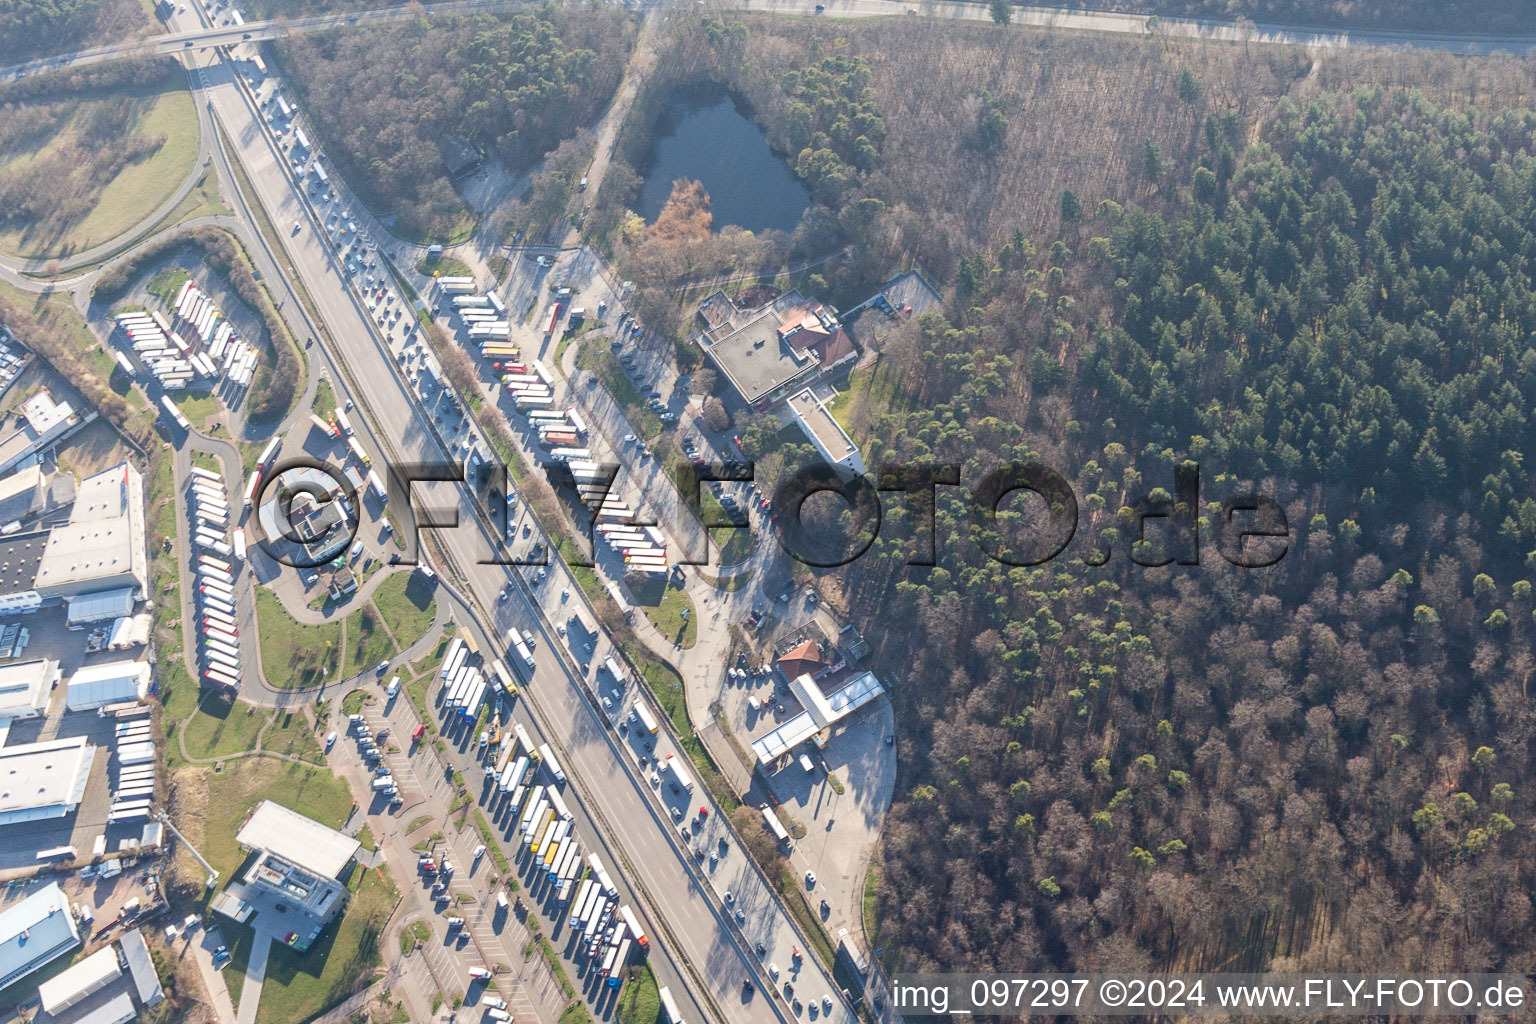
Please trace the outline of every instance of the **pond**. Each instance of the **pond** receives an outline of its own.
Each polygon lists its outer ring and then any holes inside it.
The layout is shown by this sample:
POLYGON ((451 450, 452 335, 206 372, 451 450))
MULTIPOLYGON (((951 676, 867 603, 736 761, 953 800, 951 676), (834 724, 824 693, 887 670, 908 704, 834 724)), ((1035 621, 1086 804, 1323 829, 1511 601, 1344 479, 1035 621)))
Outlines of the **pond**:
POLYGON ((699 179, 710 196, 714 229, 732 225, 756 232, 766 230, 792 231, 810 205, 809 195, 785 162, 775 155, 747 109, 719 85, 707 84, 677 88, 654 129, 652 151, 646 168, 637 210, 649 224, 655 221, 678 179, 699 179))

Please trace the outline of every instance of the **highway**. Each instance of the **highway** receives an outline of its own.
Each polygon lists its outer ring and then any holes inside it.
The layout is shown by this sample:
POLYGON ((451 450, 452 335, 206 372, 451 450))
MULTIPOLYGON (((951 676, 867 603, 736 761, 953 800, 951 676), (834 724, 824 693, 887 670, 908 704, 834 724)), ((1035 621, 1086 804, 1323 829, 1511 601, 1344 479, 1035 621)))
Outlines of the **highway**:
POLYGON ((269 41, 291 34, 311 32, 352 25, 362 25, 432 16, 513 9, 523 6, 525 0, 447 0, 441 3, 426 5, 407 4, 356 11, 197 28, 37 59, 0 69, 0 83, 63 67, 76 68, 111 60, 198 52, 245 41, 269 41))
MULTIPOLYGON (((241 42, 272 40, 291 34, 426 16, 520 8, 526 0, 450 0, 421 8, 408 4, 359 11, 273 20, 176 32, 30 61, 0 69, 0 83, 62 67, 78 67, 113 59, 195 52, 241 42)), ((1344 29, 1265 23, 1244 24, 1208 19, 1158 17, 1157 34, 1168 39, 1203 39, 1332 49, 1367 46, 1429 50, 1463 55, 1524 54, 1536 45, 1536 35, 1344 29)), ((819 13, 828 18, 886 16, 906 13, 953 20, 990 21, 989 5, 978 0, 823 0, 824 12, 816 12, 816 0, 710 0, 710 6, 801 16, 819 13)), ((1147 36, 1149 20, 1145 15, 1020 5, 1013 8, 1012 24, 1071 31, 1147 36)))
MULTIPOLYGON (((615 852, 616 875, 638 887, 636 905, 661 927, 650 961, 661 983, 704 1000, 685 1011, 692 1020, 787 1021, 788 1008, 760 994, 743 1004, 741 983, 750 976, 762 983, 761 967, 744 938, 686 853, 679 835, 646 790, 636 765, 621 753, 616 739, 583 694, 580 668, 548 653, 564 649, 547 620, 534 611, 526 583, 518 583, 518 599, 501 603, 497 597, 510 578, 505 566, 476 564, 491 557, 491 544, 462 486, 440 484, 416 487, 418 506, 455 508, 463 526, 435 534, 450 564, 433 563, 445 579, 451 579, 500 649, 508 627, 532 631, 540 640, 539 667, 524 692, 548 740, 555 745, 582 803, 605 830, 615 852)), ((230 63, 215 60, 215 52, 197 60, 198 102, 209 102, 230 143, 230 153, 219 153, 217 160, 239 159, 282 238, 283 252, 271 253, 279 276, 302 280, 327 330, 322 332, 293 299, 284 305, 302 338, 312 334, 336 373, 334 379, 368 413, 364 444, 389 461, 448 460, 450 455, 398 366, 399 342, 390 347, 376 331, 363 306, 337 269, 331 249, 320 237, 320 218, 291 176, 287 155, 278 149, 230 63)), ((786 960, 790 945, 806 948, 806 941, 785 927, 768 954, 786 960)), ((830 1024, 852 1016, 839 1002, 830 1024)))

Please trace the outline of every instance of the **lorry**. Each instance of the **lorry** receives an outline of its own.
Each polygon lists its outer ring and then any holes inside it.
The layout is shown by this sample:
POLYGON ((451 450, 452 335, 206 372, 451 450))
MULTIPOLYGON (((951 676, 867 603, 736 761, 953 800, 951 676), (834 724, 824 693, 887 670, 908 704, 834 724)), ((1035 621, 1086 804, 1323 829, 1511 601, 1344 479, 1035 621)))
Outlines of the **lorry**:
POLYGON ((514 629, 508 631, 508 638, 519 659, 531 674, 537 665, 533 656, 522 636, 514 629))
POLYGON ((566 778, 560 765, 548 743, 539 745, 538 752, 544 766, 556 782, 564 783, 566 778))
POLYGON ((673 753, 667 754, 662 766, 662 772, 670 772, 673 776, 673 785, 674 791, 680 791, 686 793, 691 793, 694 787, 693 779, 673 753))

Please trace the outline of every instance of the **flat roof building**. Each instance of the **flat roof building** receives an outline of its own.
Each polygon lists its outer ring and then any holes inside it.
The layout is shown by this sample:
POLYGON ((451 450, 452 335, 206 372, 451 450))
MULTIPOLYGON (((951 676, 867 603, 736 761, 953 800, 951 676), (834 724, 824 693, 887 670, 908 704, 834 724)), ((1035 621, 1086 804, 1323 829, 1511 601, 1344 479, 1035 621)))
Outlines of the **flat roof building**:
POLYGON ((48 535, 46 530, 0 538, 0 614, 24 614, 38 610, 43 601, 34 588, 36 572, 45 548, 48 535))
POLYGON ((7 473, 59 440, 81 421, 69 402, 55 402, 47 390, 43 389, 24 402, 12 423, 9 432, 0 435, 0 475, 7 473))
POLYGON ((67 599, 97 591, 131 588, 142 594, 148 586, 143 484, 141 474, 126 461, 86 479, 79 487, 68 524, 54 528, 49 534, 33 586, 42 598, 58 597, 67 599))
POLYGON ((787 402, 790 413, 819 453, 830 463, 844 466, 858 474, 867 472, 859 449, 821 400, 817 398, 810 387, 791 395, 787 402))
POLYGON ((38 995, 43 1011, 50 1015, 56 1015, 76 1005, 121 977, 122 972, 115 949, 110 945, 81 960, 38 986, 38 995))
POLYGON ((216 902, 215 909, 240 921, 259 903, 281 903, 287 907, 294 930, 285 935, 287 944, 301 951, 307 950, 327 923, 345 904, 349 890, 337 879, 351 863, 361 845, 355 838, 327 827, 268 799, 257 806, 235 837, 241 846, 259 853, 238 890, 232 885, 225 895, 234 897, 216 902))
POLYGON ((122 992, 101 1006, 74 1020, 71 1024, 127 1024, 134 1019, 137 1014, 131 996, 126 992, 122 992))
POLYGON ((742 310, 721 292, 710 296, 699 309, 706 328, 696 337, 701 348, 747 404, 762 409, 839 368, 852 364, 858 352, 832 308, 792 290, 756 309, 742 310))
POLYGON ((801 675, 790 682, 791 692, 800 700, 804 710, 752 744, 757 763, 765 766, 788 756, 800 743, 821 735, 835 723, 884 694, 884 688, 872 673, 866 671, 854 676, 831 694, 826 694, 809 674, 801 675))
POLYGON ((62 817, 74 812, 83 797, 90 775, 97 748, 89 744, 83 735, 69 738, 0 747, 0 825, 62 817))
POLYGON ((147 1007, 153 1007, 165 999, 164 992, 146 942, 139 927, 124 933, 119 942, 122 953, 137 991, 140 1003, 147 1007))
POLYGON ((41 716, 46 710, 53 687, 61 677, 58 662, 45 658, 11 663, 0 667, 0 719, 27 719, 41 716))
POLYGON ((80 945, 81 938, 67 899, 57 882, 49 884, 0 913, 0 990, 8 986, 80 945))
POLYGON ((70 711, 94 710, 115 703, 142 699, 148 695, 151 673, 148 661, 113 661, 82 667, 72 675, 67 685, 66 708, 70 711))

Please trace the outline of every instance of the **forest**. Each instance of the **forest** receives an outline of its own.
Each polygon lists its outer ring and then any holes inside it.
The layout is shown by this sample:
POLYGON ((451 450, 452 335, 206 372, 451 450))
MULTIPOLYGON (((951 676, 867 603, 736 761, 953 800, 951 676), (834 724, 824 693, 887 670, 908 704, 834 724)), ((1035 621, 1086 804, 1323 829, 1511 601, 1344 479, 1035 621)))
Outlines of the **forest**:
POLYGON ((334 160, 373 208, 396 218, 398 229, 414 237, 443 233, 466 216, 437 148, 447 136, 461 135, 516 175, 526 172, 576 130, 591 123, 610 100, 620 80, 635 33, 631 17, 612 8, 574 9, 539 7, 512 15, 447 16, 288 37, 279 48, 282 64, 334 160))
POLYGON ((143 6, 134 0, 0 0, 0 63, 17 63, 33 58, 77 50, 93 44, 122 39, 146 31, 151 23, 143 6))
POLYGON ((1524 460, 1536 447, 1531 395, 1536 386, 1536 300, 1527 269, 1536 249, 1536 113, 1458 109, 1411 91, 1375 89, 1281 101, 1253 142, 1237 118, 1209 111, 1197 136, 1198 161, 1160 210, 1060 193, 1060 234, 1037 240, 1023 233, 960 260, 951 308, 912 324, 880 356, 895 396, 857 413, 871 463, 956 464, 964 481, 1000 460, 1039 461, 1070 478, 1081 506, 1079 538, 1054 562, 1012 566, 990 558, 1041 525, 1041 503, 1009 502, 994 523, 975 520, 961 490, 939 488, 939 565, 911 568, 898 511, 864 558, 823 578, 895 674, 902 772, 878 867, 876 942, 901 969, 1131 970, 1141 967, 1528 970, 1536 950, 1530 927, 1536 800, 1531 791, 1536 488, 1524 460), (1199 564, 1148 568, 1132 563, 1136 503, 1168 501, 1178 464, 1199 463, 1205 546, 1199 564), (1212 546, 1224 498, 1251 489, 1280 501, 1291 527, 1284 558, 1268 569, 1231 568, 1212 546))

